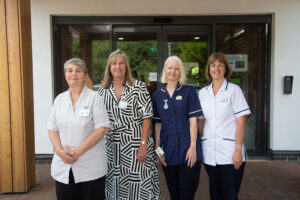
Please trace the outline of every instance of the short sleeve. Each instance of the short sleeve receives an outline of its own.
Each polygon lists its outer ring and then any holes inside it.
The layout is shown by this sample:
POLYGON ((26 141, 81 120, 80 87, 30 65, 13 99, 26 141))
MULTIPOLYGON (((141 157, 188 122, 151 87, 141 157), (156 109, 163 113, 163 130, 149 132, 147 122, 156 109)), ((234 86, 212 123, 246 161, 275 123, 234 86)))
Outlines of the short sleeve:
POLYGON ((142 118, 143 119, 151 118, 153 115, 152 105, 150 96, 145 84, 146 83, 143 83, 139 86, 141 87, 136 87, 141 89, 140 90, 137 94, 138 94, 137 102, 138 100, 138 111, 142 118))
POLYGON ((153 110, 153 114, 152 118, 153 122, 161 122, 160 115, 159 115, 156 99, 154 94, 152 100, 153 110))
POLYGON ((200 115, 199 117, 198 115, 198 119, 203 120, 205 119, 204 115, 200 115))
POLYGON ((50 114, 47 126, 47 129, 50 130, 58 132, 58 129, 56 121, 56 113, 57 105, 58 103, 57 98, 56 98, 53 104, 50 114))
POLYGON ((104 127, 111 128, 111 124, 108 117, 107 111, 102 99, 98 93, 96 93, 93 103, 92 108, 93 119, 94 129, 99 129, 97 128, 104 127))
POLYGON ((195 90, 193 90, 195 89, 191 87, 189 88, 190 92, 189 90, 188 103, 188 112, 189 112, 188 114, 189 118, 193 117, 197 117, 202 115, 202 110, 200 104, 199 99, 195 90))
POLYGON ((236 87, 234 89, 232 97, 232 106, 235 117, 236 118, 238 118, 242 116, 249 115, 251 114, 251 112, 246 100, 242 91, 240 87, 236 85, 236 87))
POLYGON ((201 99, 200 101, 201 97, 200 99, 201 93, 202 90, 199 90, 198 93, 198 97, 201 109, 201 115, 197 117, 199 118, 197 119, 205 119, 202 109, 201 104, 201 99))

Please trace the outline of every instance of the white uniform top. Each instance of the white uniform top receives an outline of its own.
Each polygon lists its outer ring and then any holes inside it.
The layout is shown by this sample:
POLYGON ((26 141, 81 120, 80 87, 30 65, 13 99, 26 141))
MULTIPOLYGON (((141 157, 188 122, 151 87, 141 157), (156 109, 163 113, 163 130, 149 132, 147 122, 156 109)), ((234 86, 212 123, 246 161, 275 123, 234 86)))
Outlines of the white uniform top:
MULTIPOLYGON (((54 131, 58 132, 61 142, 62 148, 66 145, 75 147, 80 145, 95 129, 102 127, 106 127, 110 128, 110 123, 106 109, 100 96, 98 93, 91 90, 84 86, 79 98, 73 107, 69 90, 58 95, 54 101, 47 128, 54 131)), ((75 183, 88 181, 97 179, 105 175, 107 171, 107 159, 105 143, 105 139, 103 137, 96 145, 81 155, 75 163, 71 164, 67 164, 55 153, 51 165, 51 176, 57 181, 63 183, 68 184, 69 180, 69 171, 72 167, 75 183)))
MULTIPOLYGON (((240 87, 236 84, 230 83, 225 79, 221 87, 216 96, 215 97, 213 91, 212 84, 204 88, 199 91, 199 96, 200 102, 205 120, 205 123, 203 133, 203 137, 201 138, 204 161, 204 163, 210 165, 214 166, 219 165, 232 164, 232 158, 235 148, 236 130, 237 124, 236 119, 241 116, 248 115, 251 113, 242 91, 240 87)), ((243 144, 242 148, 243 162, 246 158, 246 152, 243 144)))

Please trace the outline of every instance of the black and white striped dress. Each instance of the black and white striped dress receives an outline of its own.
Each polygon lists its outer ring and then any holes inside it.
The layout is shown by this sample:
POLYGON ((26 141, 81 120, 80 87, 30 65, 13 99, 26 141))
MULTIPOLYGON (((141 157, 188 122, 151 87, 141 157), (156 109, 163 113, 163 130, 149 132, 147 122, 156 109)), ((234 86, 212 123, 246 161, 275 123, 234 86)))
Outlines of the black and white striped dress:
POLYGON ((118 102, 113 84, 107 89, 100 88, 99 92, 102 97, 107 110, 109 118, 112 123, 112 127, 106 137, 106 144, 108 159, 108 172, 106 176, 106 199, 125 200, 159 199, 160 197, 159 182, 157 169, 155 161, 154 148, 154 143, 152 138, 149 133, 147 148, 147 161, 141 164, 137 161, 137 157, 142 131, 142 120, 153 116, 152 111, 151 99, 144 82, 136 80, 133 86, 126 84, 118 102))

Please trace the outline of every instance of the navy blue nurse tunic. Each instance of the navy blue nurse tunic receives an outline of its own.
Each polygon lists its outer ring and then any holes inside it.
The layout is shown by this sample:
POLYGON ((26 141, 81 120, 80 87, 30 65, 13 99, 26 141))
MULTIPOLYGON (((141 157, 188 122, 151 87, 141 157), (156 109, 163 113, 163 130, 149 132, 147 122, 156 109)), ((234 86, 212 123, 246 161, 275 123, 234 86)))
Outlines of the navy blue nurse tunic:
MULTIPOLYGON (((158 122, 162 124, 160 134, 160 143, 165 153, 165 160, 168 165, 177 165, 187 163, 186 154, 190 146, 190 129, 189 118, 198 116, 202 115, 200 103, 195 90, 192 86, 178 84, 176 89, 173 94, 172 99, 170 96, 165 87, 165 85, 154 93, 152 98, 153 106, 153 114, 154 114, 152 118, 154 122, 158 122)), ((202 161, 202 153, 200 140, 200 136, 197 134, 196 150, 197 154, 197 161, 202 161)))

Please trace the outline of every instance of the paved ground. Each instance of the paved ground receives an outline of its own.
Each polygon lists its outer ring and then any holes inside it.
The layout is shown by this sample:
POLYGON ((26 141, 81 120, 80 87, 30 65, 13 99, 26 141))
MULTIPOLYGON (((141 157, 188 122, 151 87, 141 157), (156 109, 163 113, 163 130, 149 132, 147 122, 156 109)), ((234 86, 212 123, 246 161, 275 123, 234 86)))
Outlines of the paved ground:
MULTIPOLYGON (((244 177, 239 196, 243 200, 300 200, 300 162, 272 161, 254 161, 252 160, 247 162, 244 177)), ((37 183, 28 193, 22 194, 0 194, 0 200, 55 200, 55 193, 54 182, 49 175, 50 171, 50 166, 47 164, 38 164, 36 167, 37 183)), ((204 169, 202 167, 200 182, 195 199, 207 200, 209 199, 208 188, 208 178, 204 169)), ((159 166, 162 200, 168 200, 169 198, 165 181, 160 166, 159 166)))

